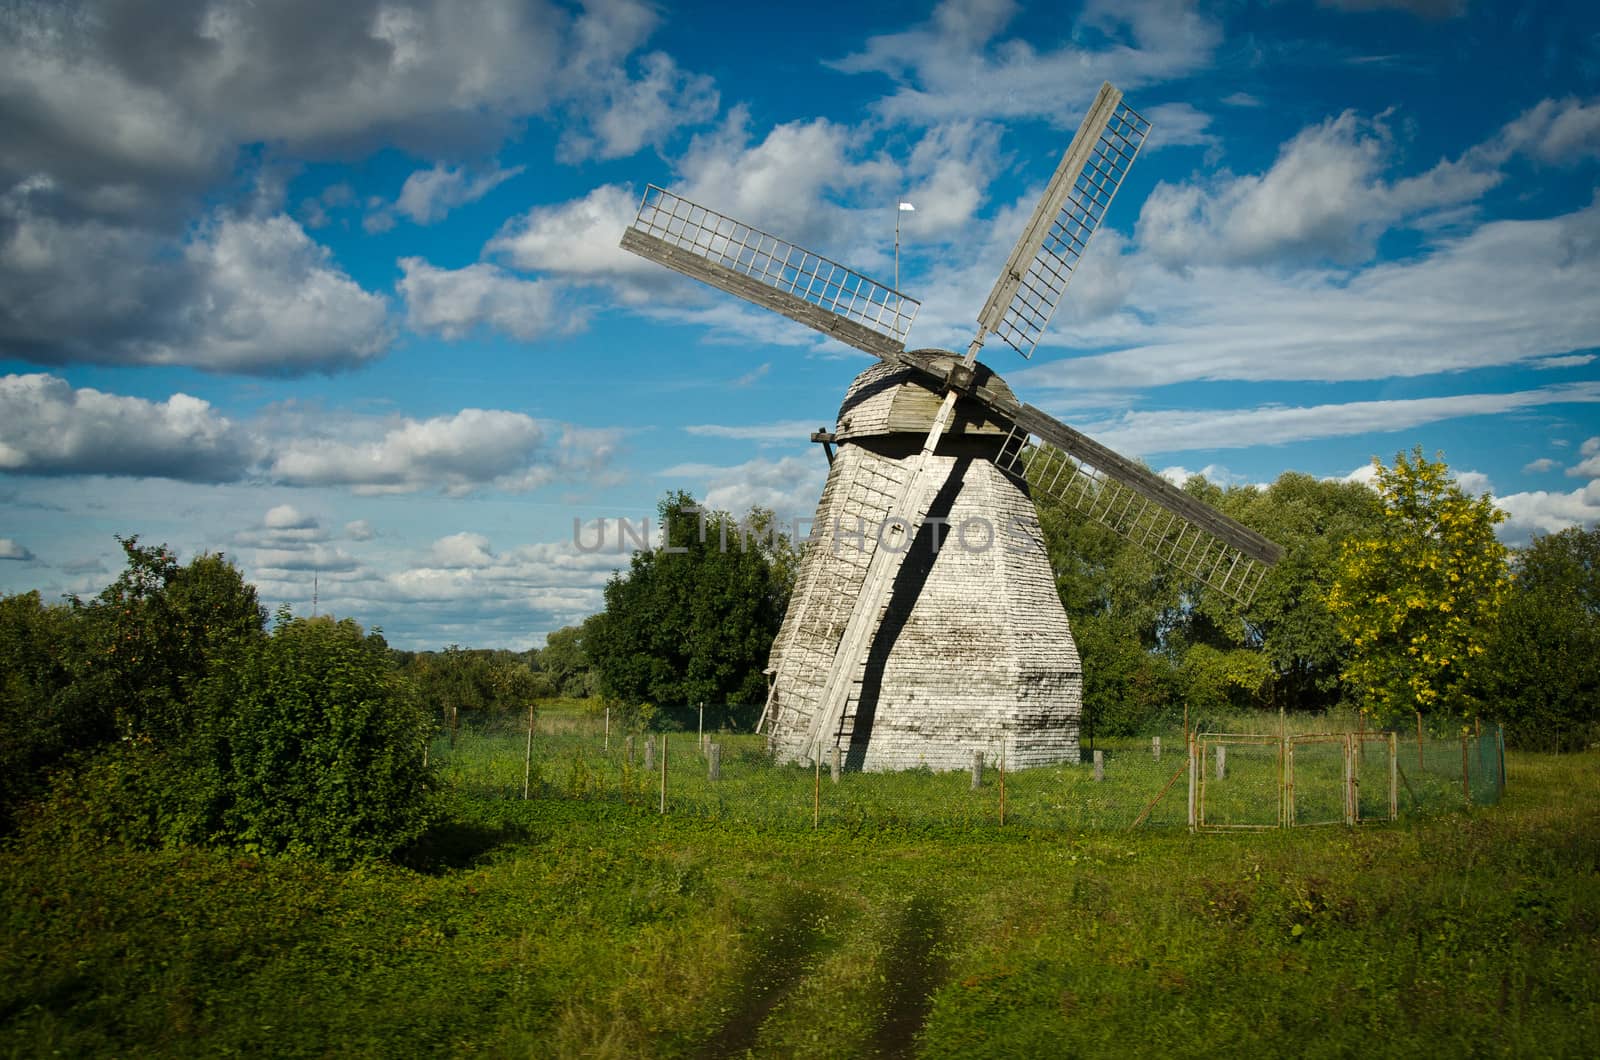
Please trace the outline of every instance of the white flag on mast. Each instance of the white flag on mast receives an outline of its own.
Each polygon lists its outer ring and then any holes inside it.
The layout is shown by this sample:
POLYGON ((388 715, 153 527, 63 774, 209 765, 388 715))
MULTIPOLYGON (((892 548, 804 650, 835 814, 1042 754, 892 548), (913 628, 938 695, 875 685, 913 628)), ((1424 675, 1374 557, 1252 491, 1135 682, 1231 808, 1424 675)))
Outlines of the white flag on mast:
POLYGON ((902 200, 898 205, 899 210, 903 212, 914 212, 915 208, 911 203, 902 200))

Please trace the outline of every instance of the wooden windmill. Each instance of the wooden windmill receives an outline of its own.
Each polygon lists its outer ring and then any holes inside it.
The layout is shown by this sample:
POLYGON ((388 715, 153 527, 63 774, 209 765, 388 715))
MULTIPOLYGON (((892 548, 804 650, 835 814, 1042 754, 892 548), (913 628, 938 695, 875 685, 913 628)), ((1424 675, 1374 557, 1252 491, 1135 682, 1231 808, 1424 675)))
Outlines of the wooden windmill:
POLYGON ((1039 493, 1110 527, 1198 582, 1247 604, 1280 551, 1277 545, 1016 397, 976 356, 990 334, 1030 357, 1088 242, 1151 127, 1105 83, 1072 141, 978 316, 978 329, 964 356, 933 349, 905 350, 904 341, 920 303, 821 256, 651 185, 621 245, 626 249, 816 329, 881 358, 854 382, 841 409, 837 430, 818 439, 839 445, 769 669, 775 676, 763 721, 778 759, 810 762, 842 752, 855 768, 961 767, 980 749, 1020 767, 1076 758, 1082 675, 1029 496, 1039 493), (988 535, 962 536, 974 522, 987 523, 988 535))

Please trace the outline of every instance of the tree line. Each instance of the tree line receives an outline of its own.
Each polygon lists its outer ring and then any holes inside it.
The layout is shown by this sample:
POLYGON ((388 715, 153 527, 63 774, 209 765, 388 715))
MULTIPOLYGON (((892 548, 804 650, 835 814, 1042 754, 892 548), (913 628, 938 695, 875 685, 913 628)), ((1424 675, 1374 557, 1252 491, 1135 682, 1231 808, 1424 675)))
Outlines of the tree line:
MULTIPOLYGON (((1361 712, 1373 726, 1397 726, 1417 714, 1439 728, 1480 720, 1502 721, 1518 746, 1553 749, 1580 748, 1600 736, 1600 530, 1571 528, 1510 551, 1497 540, 1494 528, 1504 517, 1488 497, 1465 494, 1441 458, 1428 460, 1419 448, 1388 465, 1376 460, 1374 482, 1328 481, 1289 471, 1267 486, 1220 486, 1193 475, 1183 489, 1281 544, 1285 552, 1246 609, 1163 564, 1123 535, 1050 502, 1038 506, 1050 562, 1084 665, 1084 723, 1092 733, 1132 735, 1176 725, 1186 713, 1195 724, 1257 709, 1318 713, 1337 708, 1361 712)), ((621 710, 641 710, 670 724, 700 702, 742 704, 732 720, 753 721, 766 694, 763 667, 785 609, 802 546, 773 531, 771 512, 755 509, 741 521, 724 512, 703 513, 710 535, 675 513, 700 510, 693 497, 679 491, 661 501, 662 526, 672 526, 671 550, 641 551, 605 588, 605 610, 583 624, 578 642, 596 691, 621 710), (739 528, 754 526, 751 547, 717 547, 739 528)))

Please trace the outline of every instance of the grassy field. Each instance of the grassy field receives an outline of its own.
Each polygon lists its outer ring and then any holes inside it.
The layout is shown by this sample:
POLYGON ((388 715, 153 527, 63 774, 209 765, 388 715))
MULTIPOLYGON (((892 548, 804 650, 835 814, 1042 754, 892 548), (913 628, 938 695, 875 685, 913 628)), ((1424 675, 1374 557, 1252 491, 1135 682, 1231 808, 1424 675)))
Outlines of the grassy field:
POLYGON ((1399 824, 1197 836, 1177 827, 1118 832, 1101 820, 1146 791, 1132 764, 1149 746, 1112 750, 1103 786, 1083 780, 1088 768, 1008 775, 1006 827, 999 827, 997 777, 972 793, 965 775, 849 776, 834 790, 824 771, 821 827, 812 830, 812 774, 763 768, 729 740, 720 806, 701 781, 693 736, 674 736, 667 816, 637 770, 633 789, 580 723, 558 733, 560 714, 542 720, 535 799, 521 800, 520 758, 509 775, 504 751, 435 745, 444 788, 440 820, 406 863, 346 870, 188 850, 147 852, 17 841, 0 852, 0 1049, 10 1055, 399 1055, 464 1052, 511 1056, 1030 1056, 1141 1055, 1600 1055, 1600 756, 1510 756, 1508 792, 1500 806, 1405 817, 1399 824))

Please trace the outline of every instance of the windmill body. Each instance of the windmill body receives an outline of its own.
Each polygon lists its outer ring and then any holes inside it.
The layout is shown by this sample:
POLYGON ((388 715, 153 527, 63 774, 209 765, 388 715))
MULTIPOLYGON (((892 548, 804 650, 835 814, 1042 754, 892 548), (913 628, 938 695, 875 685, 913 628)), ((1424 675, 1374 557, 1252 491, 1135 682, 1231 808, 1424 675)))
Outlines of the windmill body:
POLYGON ((1074 758, 1081 685, 1077 655, 1050 574, 1029 490, 1118 532, 1204 587, 1247 604, 1281 550, 1262 536, 1183 493, 1146 469, 1020 400, 976 358, 989 335, 1028 357, 1038 342, 1080 259, 1151 127, 1105 83, 1058 165, 978 317, 978 330, 964 354, 904 348, 919 303, 832 260, 656 187, 649 187, 622 247, 880 357, 847 394, 835 440, 842 443, 817 514, 823 547, 810 543, 773 656, 774 681, 762 722, 780 759, 817 761, 837 751, 856 768, 956 767, 982 749, 1020 765, 1074 758), (997 539, 989 549, 932 547, 972 519, 988 521, 997 539))
MULTIPOLYGON (((974 401, 960 401, 925 470, 935 487, 921 525, 910 535, 866 653, 852 680, 837 743, 847 769, 966 768, 975 750, 1018 767, 1077 760, 1082 671, 1066 615, 1059 600, 1035 509, 1022 479, 995 466, 1010 427, 974 401)), ((788 609, 772 651, 773 690, 764 721, 770 747, 779 761, 807 761, 813 753, 810 734, 818 718, 838 638, 879 540, 895 497, 901 493, 943 396, 910 369, 878 364, 857 376, 840 409, 835 439, 838 443, 788 609)))

